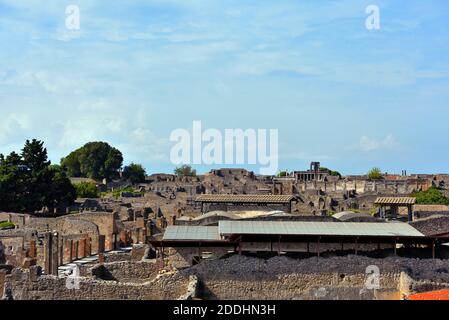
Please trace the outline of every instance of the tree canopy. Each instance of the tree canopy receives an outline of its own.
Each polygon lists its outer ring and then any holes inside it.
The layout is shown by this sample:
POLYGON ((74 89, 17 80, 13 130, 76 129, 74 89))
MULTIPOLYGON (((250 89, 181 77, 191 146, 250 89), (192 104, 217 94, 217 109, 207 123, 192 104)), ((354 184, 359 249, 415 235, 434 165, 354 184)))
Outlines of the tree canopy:
POLYGON ((133 163, 129 165, 124 167, 122 174, 122 178, 125 180, 129 180, 132 184, 140 183, 145 181, 146 172, 142 165, 133 163))
POLYGON ((175 168, 174 173, 175 175, 180 176, 196 176, 196 170, 194 169, 189 165, 183 165, 180 167, 175 168))
POLYGON ((277 175, 279 177, 287 177, 288 175, 288 171, 279 171, 277 175))
POLYGON ((52 208, 72 204, 76 197, 76 192, 65 172, 60 166, 51 165, 42 141, 34 139, 31 141, 27 140, 20 154, 13 151, 8 156, 0 155, 0 210, 18 212, 32 212, 40 210, 44 207, 52 208))
POLYGON ((333 176, 337 176, 341 178, 343 176, 340 173, 340 172, 329 169, 325 167, 321 167, 321 170, 328 170, 330 175, 333 176))
POLYGON ((368 178, 371 180, 379 180, 383 179, 382 173, 380 168, 374 167, 376 168, 371 169, 368 173, 368 178))
POLYGON ((67 156, 61 160, 61 165, 65 167, 69 176, 74 177, 85 177, 93 179, 104 179, 102 178, 112 179, 118 176, 118 170, 122 167, 123 159, 122 153, 117 149, 104 142, 91 142, 86 144, 82 147, 72 152, 67 156))

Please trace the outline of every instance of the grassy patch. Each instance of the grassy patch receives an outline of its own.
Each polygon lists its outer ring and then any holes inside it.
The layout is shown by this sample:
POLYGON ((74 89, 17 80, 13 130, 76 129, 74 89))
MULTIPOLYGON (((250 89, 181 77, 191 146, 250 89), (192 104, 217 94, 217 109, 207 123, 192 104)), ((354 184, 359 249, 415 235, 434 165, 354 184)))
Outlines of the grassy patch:
POLYGON ((2 222, 0 222, 0 229, 10 228, 14 228, 15 227, 14 223, 6 221, 2 222))

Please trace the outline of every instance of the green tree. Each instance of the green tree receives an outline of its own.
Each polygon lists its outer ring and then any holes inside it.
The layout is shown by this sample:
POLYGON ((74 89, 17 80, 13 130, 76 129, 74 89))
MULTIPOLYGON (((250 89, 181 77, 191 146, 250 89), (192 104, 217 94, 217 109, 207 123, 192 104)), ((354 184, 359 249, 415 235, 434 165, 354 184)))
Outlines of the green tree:
POLYGON ((0 210, 15 212, 23 212, 25 209, 25 199, 27 196, 27 190, 29 178, 28 169, 24 166, 20 155, 13 151, 7 156, 0 155, 0 210))
POLYGON ((332 176, 337 176, 341 178, 343 176, 340 173, 340 172, 329 169, 325 167, 321 167, 320 169, 322 170, 326 170, 330 172, 328 173, 332 176))
POLYGON ((373 180, 379 180, 383 179, 382 173, 380 168, 374 167, 376 168, 371 169, 368 173, 368 179, 373 180))
POLYGON ((175 168, 174 173, 176 175, 180 177, 183 176, 196 176, 196 170, 194 169, 189 165, 183 165, 180 167, 175 168))
POLYGON ((27 140, 21 154, 20 155, 15 152, 11 152, 7 157, 0 155, 0 210, 22 212, 33 212, 41 209, 45 206, 50 209, 59 206, 72 204, 75 199, 75 191, 62 168, 58 166, 51 166, 47 156, 47 151, 43 146, 43 142, 34 139, 31 141, 27 140))
POLYGON ((279 171, 277 176, 280 177, 287 177, 288 176, 288 172, 286 171, 279 171))
POLYGON ((445 196, 444 195, 441 189, 433 186, 428 189, 428 190, 415 193, 414 195, 416 198, 416 203, 419 204, 436 204, 449 205, 449 198, 445 196))
POLYGON ((81 183, 74 184, 75 190, 76 188, 76 193, 77 197, 82 198, 99 198, 100 196, 100 192, 95 183, 91 182, 79 182, 81 183))
POLYGON ((102 142, 91 142, 86 144, 82 147, 72 152, 66 157, 61 160, 61 165, 67 168, 68 175, 72 177, 85 177, 93 179, 100 179, 104 178, 111 179, 118 177, 118 171, 121 167, 123 162, 123 155, 118 149, 111 147, 108 143, 102 142))
POLYGON ((123 179, 131 181, 132 184, 140 183, 145 181, 146 172, 142 165, 133 163, 129 165, 124 167, 122 174, 123 179))
POLYGON ((34 172, 40 172, 46 168, 50 165, 50 161, 48 161, 47 149, 43 147, 44 142, 34 139, 32 141, 26 140, 25 145, 22 151, 21 155, 23 160, 23 164, 27 166, 30 171, 34 172))

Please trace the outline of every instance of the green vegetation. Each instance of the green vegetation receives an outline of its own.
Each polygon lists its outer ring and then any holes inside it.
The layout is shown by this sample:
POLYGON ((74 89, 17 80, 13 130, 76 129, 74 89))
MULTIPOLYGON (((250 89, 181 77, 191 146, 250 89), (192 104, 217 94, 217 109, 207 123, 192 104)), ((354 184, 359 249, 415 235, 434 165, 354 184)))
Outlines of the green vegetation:
POLYGON ((76 188, 76 193, 78 198, 99 198, 100 196, 100 192, 95 183, 91 182, 79 182, 81 183, 74 184, 75 190, 76 188))
POLYGON ((127 187, 116 189, 112 192, 113 197, 117 199, 118 198, 119 198, 122 192, 134 194, 132 195, 136 196, 143 196, 144 194, 144 192, 140 192, 136 191, 133 187, 129 186, 127 187))
POLYGON ((0 222, 0 229, 6 229, 13 228, 15 227, 14 223, 6 221, 2 221, 4 222, 0 222))
POLYGON ((337 171, 331 170, 325 167, 321 167, 321 170, 328 170, 330 175, 333 176, 337 176, 341 178, 343 176, 337 171))
POLYGON ((371 169, 368 173, 368 179, 373 180, 382 180, 383 178, 382 173, 380 168, 374 167, 376 168, 371 169))
POLYGON ((122 174, 122 178, 125 180, 129 180, 132 184, 140 183, 144 182, 146 174, 145 170, 142 165, 133 163, 129 165, 124 167, 123 173, 122 174))
POLYGON ((288 171, 280 171, 277 176, 280 177, 287 177, 288 175, 288 171))
POLYGON ((428 189, 428 190, 415 193, 414 195, 416 198, 416 203, 419 204, 436 204, 449 205, 449 197, 444 196, 444 195, 441 189, 433 186, 428 189))
POLYGON ((174 171, 174 174, 180 177, 183 176, 196 176, 196 170, 194 169, 189 165, 182 165, 181 167, 177 167, 174 171))
POLYGON ((121 167, 123 162, 123 155, 119 150, 112 147, 107 143, 103 142, 91 142, 86 144, 82 147, 72 152, 66 157, 61 160, 61 165, 66 168, 69 176, 74 177, 85 177, 93 179, 104 179, 102 178, 112 179, 118 176, 118 171, 121 167))
POLYGON ((0 210, 14 212, 34 212, 46 207, 51 210, 56 207, 64 206, 72 204, 76 198, 76 192, 69 180, 64 169, 57 165, 52 165, 48 160, 46 148, 43 147, 44 142, 34 139, 31 141, 27 140, 20 154, 13 151, 7 156, 0 154, 0 210))

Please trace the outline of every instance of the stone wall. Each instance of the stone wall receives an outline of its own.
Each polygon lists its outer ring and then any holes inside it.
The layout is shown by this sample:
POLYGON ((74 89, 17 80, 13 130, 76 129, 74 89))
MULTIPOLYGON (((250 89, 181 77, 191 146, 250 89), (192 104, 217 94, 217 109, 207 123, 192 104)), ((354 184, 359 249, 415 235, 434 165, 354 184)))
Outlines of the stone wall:
POLYGON ((82 277, 76 282, 70 282, 66 279, 47 275, 40 275, 34 267, 28 270, 17 268, 13 270, 11 274, 6 275, 4 293, 8 292, 14 300, 120 300, 124 299, 135 300, 174 300, 185 295, 187 291, 189 283, 189 278, 179 273, 168 273, 158 276, 152 281, 141 283, 131 283, 99 280, 91 278, 82 277))
POLYGON ((3 263, 19 266, 22 266, 23 261, 26 256, 26 251, 24 248, 24 241, 23 237, 17 236, 0 236, 0 264, 3 263))
MULTIPOLYGON (((266 260, 236 255, 227 259, 207 261, 180 272, 197 276, 202 285, 201 296, 210 299, 336 299, 398 299, 402 297, 401 288, 401 273, 409 274, 416 282, 415 291, 420 283, 429 283, 429 279, 436 283, 449 283, 449 260, 423 260, 399 258, 395 257, 380 259, 375 259, 358 256, 353 256, 326 258, 313 258, 298 260, 285 257, 277 257, 266 260), (368 279, 367 266, 375 266, 379 268, 380 274, 380 288, 375 290, 367 289, 366 284, 368 279)), ((422 284, 419 289, 423 288, 422 284)))
POLYGON ((88 221, 95 224, 98 228, 100 234, 105 236, 105 251, 114 250, 114 236, 117 232, 115 224, 115 219, 118 218, 118 215, 114 213, 104 212, 93 212, 91 213, 87 213, 75 214, 70 218, 81 220, 88 221))
POLYGON ((113 280, 121 282, 131 282, 137 280, 140 282, 153 280, 158 274, 160 270, 161 265, 155 261, 151 262, 141 262, 121 261, 119 262, 114 262, 96 266, 91 269, 92 275, 99 279, 106 280, 113 280))
POLYGON ((409 180, 397 181, 390 181, 384 180, 380 181, 358 180, 341 180, 333 182, 317 182, 313 181, 307 182, 300 182, 296 183, 296 189, 303 192, 309 190, 321 190, 325 192, 344 191, 354 191, 360 194, 368 192, 409 194, 421 190, 426 190, 431 186, 431 182, 426 179, 407 179, 409 180))

